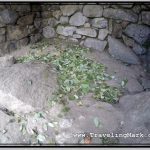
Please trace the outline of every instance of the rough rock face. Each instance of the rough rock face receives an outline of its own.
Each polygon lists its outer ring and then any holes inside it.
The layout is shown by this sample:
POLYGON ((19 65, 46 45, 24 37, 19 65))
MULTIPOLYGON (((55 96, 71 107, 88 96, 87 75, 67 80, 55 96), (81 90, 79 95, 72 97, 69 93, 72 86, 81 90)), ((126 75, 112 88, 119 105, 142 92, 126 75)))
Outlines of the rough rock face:
POLYGON ((108 25, 108 21, 104 18, 94 18, 96 19, 92 19, 92 25, 93 27, 102 28, 106 28, 108 25))
POLYGON ((150 33, 150 28, 144 25, 132 24, 131 24, 127 26, 124 32, 125 32, 125 34, 129 36, 130 37, 131 37, 137 42, 142 45, 143 43, 144 45, 144 43, 147 39, 150 33))
POLYGON ((60 23, 63 24, 67 24, 69 22, 69 18, 67 17, 62 16, 61 18, 60 16, 60 23))
POLYGON ((33 24, 34 14, 29 14, 31 15, 27 15, 22 17, 18 19, 17 24, 23 26, 29 25, 33 24))
POLYGON ((150 25, 150 12, 148 11, 143 11, 142 14, 142 22, 145 24, 150 25))
POLYGON ((3 57, 0 57, 0 67, 8 67, 14 64, 15 62, 15 58, 14 57, 10 55, 7 55, 3 57))
POLYGON ((0 95, 1 99, 0 102, 0 106, 2 106, 7 109, 18 113, 27 113, 34 110, 34 108, 39 109, 41 109, 40 110, 48 105, 48 100, 52 95, 52 93, 56 90, 57 86, 56 75, 48 65, 42 64, 34 63, 30 62, 32 63, 19 64, 15 64, 10 67, 5 67, 0 69, 0 86, 1 84, 0 91, 0 95))
POLYGON ((62 35, 65 36, 72 36, 76 29, 76 27, 70 26, 65 26, 67 27, 62 26, 58 26, 56 31, 57 33, 62 35))
MULTIPOLYGON (((123 96, 120 100, 120 105, 122 110, 124 111, 125 119, 123 126, 123 133, 140 133, 145 134, 149 133, 150 129, 150 115, 149 117, 150 109, 150 92, 145 92, 134 95, 129 95, 123 96)), ((120 137, 120 143, 125 143, 123 144, 129 143, 127 144, 136 143, 143 143, 148 144, 149 142, 149 138, 147 137, 143 137, 145 138, 125 138, 121 139, 120 137)))
POLYGON ((145 53, 146 52, 145 48, 136 43, 134 43, 133 48, 133 50, 135 53, 140 55, 145 53))
POLYGON ((89 48, 92 48, 99 51, 103 51, 105 49, 107 42, 106 41, 102 41, 95 39, 91 38, 87 38, 84 43, 84 47, 85 46, 89 48))
POLYGON ((44 28, 43 29, 43 36, 46 38, 51 38, 55 37, 55 33, 56 35, 54 28, 53 28, 49 26, 48 26, 44 28))
POLYGON ((47 22, 50 27, 55 27, 58 23, 58 21, 54 18, 49 18, 47 22))
POLYGON ((133 12, 129 10, 125 10, 119 9, 107 8, 109 9, 105 9, 103 15, 105 17, 116 19, 119 19, 128 21, 133 22, 137 22, 138 18, 138 15, 133 12))
POLYGON ((97 35, 96 30, 89 28, 80 28, 76 30, 77 35, 78 34, 85 35, 91 37, 96 37, 97 35))
POLYGON ((6 29, 8 29, 8 33, 7 38, 10 40, 17 40, 22 39, 22 38, 27 36, 28 34, 28 29, 24 27, 16 26, 10 26, 6 29))
POLYGON ((60 10, 57 10, 53 12, 52 15, 57 19, 59 19, 61 17, 62 13, 60 10))
POLYGON ((83 9, 83 12, 84 16, 91 18, 96 17, 101 17, 102 15, 103 10, 102 6, 96 5, 85 5, 83 9))
POLYGON ((79 26, 84 25, 84 24, 87 20, 88 19, 84 16, 83 15, 81 12, 78 12, 76 13, 72 16, 71 17, 69 21, 70 25, 77 26, 79 26))
POLYGON ((109 46, 109 53, 115 58, 127 63, 132 64, 140 64, 138 57, 135 55, 131 49, 127 47, 122 43, 118 40, 109 36, 108 40, 109 46))
POLYGON ((11 10, 6 9, 0 12, 0 22, 4 23, 5 24, 14 24, 16 21, 18 17, 17 13, 16 12, 11 10))
POLYGON ((64 16, 70 16, 78 9, 78 5, 63 5, 61 6, 60 7, 60 8, 64 16))
POLYGON ((103 40, 105 39, 109 32, 107 29, 100 29, 99 32, 98 39, 103 40))

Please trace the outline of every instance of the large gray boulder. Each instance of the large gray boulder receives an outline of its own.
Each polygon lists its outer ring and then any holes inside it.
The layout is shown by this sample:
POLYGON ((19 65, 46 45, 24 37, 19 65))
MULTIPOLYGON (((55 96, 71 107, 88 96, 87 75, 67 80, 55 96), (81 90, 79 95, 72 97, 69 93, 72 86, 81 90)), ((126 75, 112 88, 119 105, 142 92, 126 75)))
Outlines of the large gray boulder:
POLYGON ((109 36, 108 38, 109 48, 109 50, 108 48, 110 54, 115 58, 120 60, 126 63, 133 64, 140 64, 140 62, 138 58, 134 52, 129 48, 124 45, 123 43, 116 39, 109 36))
POLYGON ((103 18, 96 18, 92 19, 91 23, 93 27, 100 28, 107 28, 108 27, 108 23, 107 19, 103 18))
POLYGON ((57 86, 56 74, 55 73, 49 66, 45 64, 37 63, 30 62, 30 63, 19 64, 15 64, 10 67, 6 67, 0 68, 0 98, 1 96, 0 103, 0 107, 2 107, 7 108, 7 109, 16 113, 28 113, 33 111, 37 109, 40 110, 48 106, 48 100, 52 95, 52 93, 56 90, 57 86))
POLYGON ((102 6, 98 5, 85 5, 83 9, 83 12, 84 16, 93 18, 94 17, 101 17, 103 12, 103 10, 102 6))
POLYGON ((75 13, 78 8, 78 5, 62 5, 61 7, 60 5, 60 10, 61 10, 64 16, 70 16, 75 13))
POLYGON ((137 42, 140 44, 144 44, 144 43, 147 39, 150 33, 150 28, 144 25, 135 24, 131 24, 127 26, 124 32, 125 32, 125 34, 129 36, 130 37, 131 37, 137 42))
POLYGON ((51 38, 55 37, 56 33, 54 29, 55 28, 53 28, 49 26, 48 26, 44 28, 43 29, 43 36, 46 38, 51 38))
POLYGON ((57 33, 64 36, 72 36, 75 31, 76 31, 76 27, 72 26, 66 26, 66 27, 59 25, 56 30, 57 33))
MULTIPOLYGON (((119 102, 120 110, 121 108, 124 113, 125 119, 123 123, 123 128, 122 133, 128 133, 137 134, 139 133, 147 135, 149 133, 150 129, 150 92, 143 92, 138 94, 132 95, 127 95, 122 97, 119 102)), ((145 136, 145 137, 134 138, 130 137, 126 138, 121 138, 119 139, 120 143, 127 144, 133 144, 131 143, 138 144, 148 144, 149 142, 149 137, 145 136)))
POLYGON ((137 22, 138 18, 138 15, 130 10, 116 9, 110 8, 106 8, 108 9, 104 9, 103 16, 108 18, 117 19, 124 20, 132 22, 137 22))
POLYGON ((83 15, 81 12, 78 12, 76 13, 72 16, 71 17, 69 21, 70 25, 76 26, 80 26, 84 25, 87 20, 88 19, 84 16, 83 15))
POLYGON ((85 45, 86 47, 94 49, 100 51, 100 52, 104 50, 107 44, 107 42, 106 41, 102 41, 92 38, 87 38, 84 43, 84 47, 85 45))
POLYGON ((18 17, 17 13, 15 11, 6 9, 0 12, 0 22, 1 22, 5 24, 15 24, 18 17))
POLYGON ((80 28, 76 30, 77 35, 78 34, 85 35, 91 37, 96 37, 97 35, 97 33, 95 29, 87 28, 80 28))

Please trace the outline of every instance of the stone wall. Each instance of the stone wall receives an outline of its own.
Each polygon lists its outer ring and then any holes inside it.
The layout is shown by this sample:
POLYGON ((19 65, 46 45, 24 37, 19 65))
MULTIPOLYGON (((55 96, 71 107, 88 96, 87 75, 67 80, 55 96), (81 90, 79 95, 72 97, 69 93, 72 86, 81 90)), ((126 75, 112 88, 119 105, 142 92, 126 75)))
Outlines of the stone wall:
POLYGON ((30 42, 34 42, 38 41, 41 37, 41 35, 39 31, 34 25, 34 20, 39 17, 40 17, 40 13, 38 9, 39 8, 35 8, 30 4, 20 4, 22 5, 5 3, 3 5, 1 2, 0 7, 0 56, 10 52, 28 44, 30 42))
POLYGON ((124 4, 106 3, 108 4, 100 3, 95 5, 89 4, 91 5, 83 4, 78 5, 72 4, 67 5, 59 4, 50 4, 46 3, 45 5, 43 4, 16 5, 8 5, 3 8, 4 5, 0 5, 2 6, 0 14, 1 24, 0 40, 2 52, 12 51, 14 49, 31 42, 33 43, 38 41, 42 37, 48 38, 52 38, 57 37, 71 40, 87 47, 92 48, 99 51, 103 51, 109 47, 109 51, 111 55, 125 62, 133 64, 139 64, 140 62, 137 57, 138 56, 142 58, 142 55, 146 54, 147 51, 144 45, 148 43, 148 38, 150 35, 150 10, 149 12, 150 6, 149 4, 132 3, 124 4))

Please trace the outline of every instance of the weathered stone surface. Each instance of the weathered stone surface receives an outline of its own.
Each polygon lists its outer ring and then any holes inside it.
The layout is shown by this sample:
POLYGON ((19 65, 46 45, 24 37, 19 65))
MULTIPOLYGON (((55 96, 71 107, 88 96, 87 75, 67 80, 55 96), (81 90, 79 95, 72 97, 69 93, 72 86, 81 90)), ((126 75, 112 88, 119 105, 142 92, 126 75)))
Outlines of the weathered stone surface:
POLYGON ((129 36, 130 37, 131 37, 137 42, 140 44, 144 44, 144 43, 147 39, 150 33, 150 28, 144 25, 132 24, 131 24, 127 26, 124 32, 125 32, 125 34, 129 36))
POLYGON ((17 24, 21 26, 24 26, 33 24, 34 14, 29 14, 31 15, 27 15, 22 17, 18 19, 17 24))
POLYGON ((107 29, 100 29, 99 32, 98 39, 103 40, 105 39, 109 32, 107 29))
POLYGON ((7 44, 7 48, 9 52, 9 53, 17 49, 17 42, 18 44, 17 40, 14 40, 12 41, 7 42, 6 46, 7 44))
POLYGON ((85 35, 91 37, 96 37, 97 35, 96 30, 95 29, 87 28, 80 28, 76 30, 77 35, 78 34, 85 35))
POLYGON ((40 18, 36 18, 34 21, 34 24, 35 28, 39 29, 41 27, 42 21, 40 18))
POLYGON ((135 42, 133 46, 133 48, 132 48, 135 53, 140 55, 145 53, 146 51, 146 49, 135 42))
POLYGON ((84 47, 85 45, 86 47, 94 49, 99 51, 103 51, 105 48, 107 44, 107 42, 106 41, 102 41, 95 39, 91 38, 87 38, 84 43, 84 47))
POLYGON ((69 38, 69 40, 71 40, 73 42, 77 43, 78 41, 78 39, 74 38, 69 38))
POLYGON ((148 11, 144 11, 140 14, 142 14, 142 22, 145 24, 150 25, 150 12, 148 11))
POLYGON ((125 44, 131 48, 132 48, 132 49, 136 54, 140 54, 140 55, 145 53, 145 51, 146 51, 144 47, 141 46, 137 43, 131 38, 128 37, 124 35, 122 37, 125 44))
POLYGON ((64 16, 70 16, 75 13, 78 8, 78 5, 61 5, 60 8, 64 16))
MULTIPOLYGON (((69 106, 71 109, 70 108, 70 113, 75 119, 71 128, 69 129, 73 130, 69 132, 73 133, 71 132, 78 133, 93 133, 97 132, 102 133, 109 132, 109 133, 114 131, 119 127, 122 117, 122 113, 118 111, 110 104, 99 101, 100 102, 92 104, 91 100, 95 100, 89 96, 85 96, 83 100, 82 101, 83 105, 82 107, 78 107, 74 106, 77 104, 70 102, 69 106), (96 117, 99 121, 100 119, 102 126, 99 128, 98 128, 94 125, 93 124, 93 120, 96 117), (77 129, 83 132, 78 132, 76 131, 77 129), (90 107, 85 107, 88 105, 90 107), (111 124, 109 122, 110 120, 111 124), (94 118, 93 117, 94 115, 94 118)), ((68 128, 67 132, 69 130, 68 128)))
POLYGON ((0 21, 0 27, 4 27, 6 25, 0 21))
POLYGON ((44 28, 43 29, 43 36, 46 38, 51 38, 55 37, 56 33, 54 29, 55 28, 50 27, 52 26, 48 26, 44 28))
POLYGON ((54 27, 58 24, 57 20, 53 18, 49 18, 48 21, 48 26, 53 27, 54 27))
POLYGON ((72 36, 75 31, 76 31, 76 27, 72 26, 67 26, 65 27, 60 25, 59 27, 58 25, 56 32, 59 34, 66 36, 72 36))
POLYGON ((41 26, 44 27, 48 26, 48 19, 42 19, 41 22, 41 26))
MULTIPOLYGON (((10 119, 12 119, 12 117, 6 114, 0 110, 0 132, 3 131, 8 123, 9 123, 10 119)), ((1 140, 0 140, 1 141, 1 140)), ((1 142, 0 143, 1 143, 1 142)))
POLYGON ((113 23, 114 23, 113 19, 109 19, 108 25, 109 23, 108 28, 109 30, 109 34, 112 34, 113 28, 113 23))
POLYGON ((126 89, 127 87, 127 90, 131 93, 140 92, 144 91, 144 90, 141 84, 135 79, 130 79, 127 83, 125 87, 126 89))
POLYGON ((56 78, 56 74, 50 69, 48 65, 44 64, 34 63, 28 63, 20 64, 22 63, 18 64, 15 64, 8 68, 8 67, 1 68, 0 75, 0 85, 1 83, 0 90, 0 95, 1 99, 0 100, 0 105, 9 110, 18 113, 28 113, 35 110, 35 108, 41 109, 47 106, 48 98, 52 96, 52 93, 56 90, 57 84, 56 78))
POLYGON ((42 37, 40 33, 38 33, 36 34, 31 36, 30 39, 30 43, 35 43, 41 40, 42 37))
MULTIPOLYGON (((124 112, 125 118, 124 116, 125 120, 123 126, 123 133, 141 133, 145 135, 149 132, 150 128, 150 115, 149 117, 150 110, 150 92, 144 92, 137 94, 133 95, 129 95, 123 96, 120 100, 119 105, 124 112)), ((149 142, 149 138, 147 137, 139 138, 135 138, 131 137, 133 138, 120 138, 120 143, 132 143, 143 143, 148 144, 149 142)))
POLYGON ((106 28, 108 25, 108 21, 104 18, 94 18, 96 19, 92 19, 92 25, 93 27, 102 28, 106 28))
POLYGON ((90 28, 91 27, 90 23, 85 23, 84 26, 86 28, 90 28))
POLYGON ((84 25, 84 24, 87 20, 88 19, 84 16, 83 15, 81 12, 78 12, 76 13, 72 16, 71 17, 69 21, 70 25, 77 26, 79 26, 84 25))
POLYGON ((112 35, 117 38, 121 38, 122 34, 122 28, 121 24, 118 24, 116 23, 113 28, 112 35))
POLYGON ((6 38, 5 35, 0 35, 0 43, 1 43, 5 42, 6 38))
POLYGON ((69 21, 69 17, 61 16, 60 19, 60 23, 63 24, 67 24, 69 21))
POLYGON ((0 67, 8 67, 14 64, 15 62, 15 58, 14 57, 10 55, 7 55, 3 57, 0 57, 0 67))
POLYGON ((0 22, 4 23, 5 24, 15 24, 18 17, 18 16, 16 12, 11 10, 6 9, 0 12, 0 22))
POLYGON ((140 62, 138 58, 133 52, 130 48, 127 47, 122 43, 118 40, 109 36, 108 38, 109 48, 109 53, 115 58, 127 63, 132 64, 140 64, 140 62))
POLYGON ((93 18, 94 17, 101 17, 103 12, 103 10, 102 6, 98 5, 85 5, 83 9, 83 12, 84 16, 93 18))
POLYGON ((4 35, 6 31, 6 29, 4 28, 0 28, 0 35, 4 35))
MULTIPOLYGON (((142 78, 141 81, 141 83, 143 87, 145 90, 150 89, 150 79, 146 78, 142 78)), ((150 71, 150 70, 149 69, 149 71, 150 71)))
POLYGON ((27 37, 22 39, 18 41, 17 42, 17 48, 21 48, 22 46, 26 46, 29 42, 29 38, 27 37))
POLYGON ((47 18, 51 18, 52 16, 52 12, 50 11, 42 11, 41 14, 42 18, 45 18, 43 19, 47 18))
MULTIPOLYGON (((26 25, 27 30, 27 33, 30 35, 37 33, 39 31, 33 26, 35 25, 29 25, 27 27, 26 25)), ((25 27, 24 27, 24 28, 25 28, 25 27)))
POLYGON ((4 5, 0 5, 0 11, 4 10, 5 8, 6 10, 6 6, 4 5))
POLYGON ((103 16, 109 18, 117 19, 124 20, 132 22, 137 22, 138 18, 138 15, 133 12, 129 10, 118 9, 108 8, 106 9, 104 9, 104 11, 103 16))
POLYGON ((135 5, 132 9, 135 13, 139 14, 141 10, 141 6, 139 5, 135 5))
POLYGON ((73 34, 73 38, 75 38, 80 39, 81 37, 81 35, 77 34, 73 34))
POLYGON ((28 34, 28 29, 24 27, 16 26, 8 26, 7 29, 7 39, 10 40, 18 40, 24 38, 22 37, 26 37, 29 33, 28 34))
POLYGON ((127 21, 123 21, 122 20, 121 25, 123 29, 127 27, 126 26, 130 23, 127 21))
POLYGON ((31 8, 29 4, 23 4, 19 5, 19 8, 17 4, 12 4, 11 6, 11 10, 12 9, 19 12, 30 12, 31 10, 31 8))
POLYGON ((55 10, 57 11, 52 12, 52 15, 57 19, 59 19, 61 17, 62 13, 60 10, 55 10))
POLYGON ((123 40, 126 45, 132 48, 135 42, 133 39, 128 37, 129 36, 123 35, 122 36, 123 40))
POLYGON ((7 43, 6 42, 4 43, 0 43, 0 56, 4 56, 5 54, 9 53, 9 50, 7 48, 7 43))

